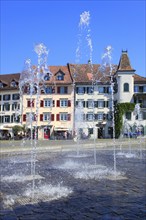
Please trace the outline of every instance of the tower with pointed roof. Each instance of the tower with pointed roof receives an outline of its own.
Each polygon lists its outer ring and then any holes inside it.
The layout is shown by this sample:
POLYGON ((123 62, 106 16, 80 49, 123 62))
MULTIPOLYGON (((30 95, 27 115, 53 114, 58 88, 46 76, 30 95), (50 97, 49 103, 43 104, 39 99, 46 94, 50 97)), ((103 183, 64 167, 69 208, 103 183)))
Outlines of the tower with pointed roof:
POLYGON ((117 100, 119 103, 128 102, 133 102, 133 97, 134 79, 134 74, 135 70, 131 67, 130 61, 129 59, 127 49, 126 51, 122 50, 122 52, 119 63, 117 68, 116 75, 117 83, 118 87, 117 100))

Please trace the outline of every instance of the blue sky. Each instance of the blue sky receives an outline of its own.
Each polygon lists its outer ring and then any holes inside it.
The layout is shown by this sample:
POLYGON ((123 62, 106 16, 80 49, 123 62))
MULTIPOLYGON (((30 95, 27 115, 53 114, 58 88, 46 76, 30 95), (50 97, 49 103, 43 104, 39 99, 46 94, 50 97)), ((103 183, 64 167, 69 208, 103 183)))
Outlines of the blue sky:
MULTIPOLYGON (((65 65, 68 63, 76 63, 76 51, 79 38, 78 37, 80 31, 79 28, 80 15, 85 11, 90 11, 90 26, 93 52, 92 53, 92 63, 101 63, 101 57, 107 44, 113 47, 112 60, 113 64, 118 64, 122 50, 128 50, 128 52, 132 67, 136 70, 136 73, 142 76, 146 76, 146 37, 145 22, 146 18, 145 13, 145 1, 140 0, 128 1, 121 0, 109 1, 85 1, 36 1, 13 1, 1 0, 1 66, 0 73, 3 74, 17 73, 22 71, 26 59, 30 58, 33 64, 37 64, 37 57, 34 51, 34 45, 38 43, 44 43, 49 50, 48 65, 65 65)), ((87 63, 88 59, 87 54, 84 60, 82 56, 82 62, 87 63)))

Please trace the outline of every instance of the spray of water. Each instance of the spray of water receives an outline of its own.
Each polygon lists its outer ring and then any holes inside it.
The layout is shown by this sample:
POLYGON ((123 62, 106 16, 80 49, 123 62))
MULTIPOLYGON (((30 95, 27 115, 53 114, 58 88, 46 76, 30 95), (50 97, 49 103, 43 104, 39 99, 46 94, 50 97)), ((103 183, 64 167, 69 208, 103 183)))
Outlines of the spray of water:
POLYGON ((80 62, 85 63, 82 61, 84 58, 83 56, 84 54, 90 57, 86 57, 86 61, 87 59, 90 60, 92 63, 92 53, 93 49, 91 36, 90 21, 90 12, 84 11, 80 16, 79 26, 79 30, 77 46, 76 53, 76 62, 78 63, 80 62))
MULTIPOLYGON (((29 107, 28 112, 29 112, 26 117, 26 125, 30 128, 29 139, 30 137, 31 151, 31 175, 34 177, 32 183, 32 198, 34 197, 35 181, 35 176, 36 170, 35 172, 36 154, 36 150, 38 135, 38 121, 39 109, 40 97, 41 89, 44 88, 46 73, 50 78, 52 75, 47 65, 47 61, 48 53, 46 46, 42 43, 38 44, 35 44, 34 51, 37 55, 37 65, 35 66, 31 64, 31 60, 27 59, 25 62, 24 70, 22 72, 20 76, 19 84, 20 92, 20 99, 23 100, 24 95, 28 94, 29 102, 29 107)), ((23 116, 23 112, 26 111, 27 106, 23 106, 22 109, 22 113, 21 113, 23 116)))
POLYGON ((112 134, 113 138, 113 147, 114 165, 114 172, 116 175, 116 149, 115 132, 115 124, 114 107, 114 76, 113 78, 114 65, 112 63, 112 50, 114 49, 110 45, 105 48, 105 51, 102 57, 102 63, 101 61, 100 71, 102 74, 100 80, 103 80, 104 78, 104 83, 105 81, 110 79, 111 101, 111 108, 112 122, 112 126, 113 130, 112 134))
POLYGON ((142 160, 142 138, 141 140, 142 134, 141 136, 142 129, 140 121, 141 117, 140 118, 141 114, 141 110, 140 105, 138 102, 135 106, 134 113, 137 117, 138 115, 138 124, 137 129, 138 127, 138 132, 140 136, 139 141, 140 139, 139 143, 140 147, 140 157, 142 160))

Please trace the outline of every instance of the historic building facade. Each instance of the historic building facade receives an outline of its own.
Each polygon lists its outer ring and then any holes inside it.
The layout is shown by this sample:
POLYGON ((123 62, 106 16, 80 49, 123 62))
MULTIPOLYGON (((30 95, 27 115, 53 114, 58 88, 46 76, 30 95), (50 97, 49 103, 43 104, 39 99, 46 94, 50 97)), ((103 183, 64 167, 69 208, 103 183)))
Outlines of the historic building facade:
MULTIPOLYGON (((53 139, 72 138, 78 130, 82 138, 112 138, 112 98, 110 77, 103 77, 99 71, 100 65, 94 64, 93 65, 87 64, 76 65, 74 64, 68 64, 65 66, 49 66, 51 74, 52 72, 52 77, 46 76, 44 88, 40 90, 40 96, 36 97, 35 93, 30 96, 29 89, 26 89, 21 98, 19 94, 19 82, 20 74, 16 74, 0 75, 0 89, 1 93, 0 98, 0 106, 1 110, 0 115, 1 132, 9 129, 16 124, 21 125, 25 125, 27 129, 34 128, 37 126, 38 139, 53 139)), ((140 123, 142 128, 142 134, 146 136, 146 78, 136 74, 134 69, 131 66, 127 51, 122 51, 119 63, 112 73, 114 81, 114 104, 119 103, 140 103, 141 108, 139 118, 132 112, 127 112, 123 117, 123 121, 127 120, 128 124, 132 127, 140 123)))

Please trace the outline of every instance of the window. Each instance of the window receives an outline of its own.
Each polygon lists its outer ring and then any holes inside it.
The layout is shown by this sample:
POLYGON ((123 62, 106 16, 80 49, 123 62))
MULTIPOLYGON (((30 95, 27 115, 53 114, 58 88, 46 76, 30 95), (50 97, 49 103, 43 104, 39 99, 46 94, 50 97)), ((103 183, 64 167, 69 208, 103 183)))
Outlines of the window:
POLYGON ((60 107, 68 107, 68 99, 61 99, 60 102, 60 107))
POLYGON ((85 88, 83 87, 77 87, 77 93, 80 94, 84 94, 85 92, 85 88))
POLYGON ((12 81, 11 83, 11 87, 16 87, 17 85, 15 81, 12 81))
POLYGON ((20 96, 18 92, 17 94, 12 94, 12 100, 19 100, 20 96))
POLYGON ((43 121, 50 121, 51 119, 51 113, 49 112, 45 113, 43 113, 43 121))
POLYGON ((45 93, 48 94, 52 94, 52 88, 53 87, 49 86, 45 88, 45 93))
POLYGON ((58 87, 58 93, 61 94, 67 94, 68 90, 67 92, 67 87, 61 86, 62 87, 58 87))
POLYGON ((10 95, 8 93, 7 95, 3 95, 3 100, 6 101, 10 100, 10 95))
POLYGON ((68 114, 66 113, 60 113, 60 121, 67 121, 68 119, 68 114))
POLYGON ((98 89, 99 93, 104 93, 104 87, 99 87, 98 89))
POLYGON ((49 73, 44 76, 44 80, 46 81, 50 80, 50 76, 49 73))
POLYGON ((85 107, 85 101, 83 100, 80 100, 76 101, 76 106, 77 108, 81 108, 85 107))
POLYGON ((87 104, 88 108, 94 108, 94 100, 88 100, 87 104))
POLYGON ((134 86, 134 91, 136 94, 139 90, 139 87, 138 86, 134 86))
POLYGON ((35 121, 36 120, 36 116, 34 112, 30 113, 32 112, 28 113, 26 113, 26 120, 30 122, 33 121, 35 121))
POLYGON ((44 107, 52 107, 53 106, 53 102, 52 99, 44 99, 44 107))
POLYGON ((99 100, 98 103, 98 108, 103 108, 104 106, 104 101, 103 100, 99 100))
POLYGON ((87 120, 89 121, 93 121, 94 117, 93 118, 93 113, 88 113, 87 116, 87 120))
POLYGON ((131 120, 131 112, 126 112, 125 116, 127 120, 131 120))
POLYGON ((104 93, 111 93, 111 87, 104 87, 104 93))
POLYGON ((146 93, 146 86, 143 87, 143 92, 146 93))
POLYGON ((128 83, 124 83, 124 92, 129 92, 129 84, 128 83))
POLYGON ((89 136, 91 134, 93 134, 93 128, 88 128, 88 132, 89 136))
POLYGON ((10 104, 9 103, 5 103, 3 106, 3 111, 10 111, 10 104))
POLYGON ((20 109, 20 104, 19 104, 16 102, 15 101, 12 105, 12 109, 13 111, 16 110, 20 109))
POLYGON ((6 115, 5 117, 4 115, 4 122, 6 123, 10 123, 10 116, 6 115))
POLYGON ((103 120, 103 113, 98 113, 97 115, 97 119, 100 121, 103 120))
POLYGON ((20 116, 16 115, 18 114, 15 114, 11 115, 11 123, 14 122, 18 122, 16 123, 20 122, 20 116))
POLYGON ((87 87, 87 94, 93 94, 94 90, 94 88, 92 87, 87 87))
POLYGON ((56 79, 60 81, 64 80, 64 74, 62 73, 58 73, 56 79))

